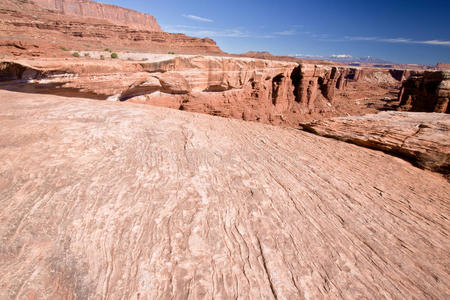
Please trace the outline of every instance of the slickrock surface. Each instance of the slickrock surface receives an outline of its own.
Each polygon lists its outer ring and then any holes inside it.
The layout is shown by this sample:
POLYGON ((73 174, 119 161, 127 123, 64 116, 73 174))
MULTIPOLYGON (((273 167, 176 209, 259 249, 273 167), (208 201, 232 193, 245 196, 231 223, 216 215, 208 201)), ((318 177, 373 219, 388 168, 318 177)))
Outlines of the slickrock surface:
POLYGON ((348 298, 449 299, 449 221, 450 185, 445 179, 417 168, 402 160, 380 152, 299 131, 142 105, 0 91, 0 205, 0 299, 37 299, 193 299, 266 298, 291 299, 348 298))
POLYGON ((383 112, 383 113, 361 116, 335 118, 317 121, 307 124, 302 124, 303 128, 320 135, 334 138, 371 148, 381 150, 404 157, 421 167, 448 175, 450 174, 450 118, 449 114, 429 113, 395 112, 383 112))
POLYGON ((376 112, 384 107, 385 101, 397 97, 396 91, 400 85, 402 70, 395 74, 388 70, 349 68, 256 59, 216 56, 128 53, 118 54, 123 60, 110 60, 104 61, 97 58, 106 53, 90 51, 91 59, 50 59, 36 60, 26 59, 0 62, 0 80, 17 80, 8 84, 10 89, 59 94, 81 92, 91 98, 138 102, 189 111, 278 125, 297 127, 300 121, 305 122, 315 119, 352 114, 357 115, 376 112))
POLYGON ((136 28, 151 31, 162 31, 156 20, 153 16, 129 9, 113 5, 86 0, 30 0, 33 2, 43 7, 57 11, 63 14, 105 19, 111 22, 136 28))

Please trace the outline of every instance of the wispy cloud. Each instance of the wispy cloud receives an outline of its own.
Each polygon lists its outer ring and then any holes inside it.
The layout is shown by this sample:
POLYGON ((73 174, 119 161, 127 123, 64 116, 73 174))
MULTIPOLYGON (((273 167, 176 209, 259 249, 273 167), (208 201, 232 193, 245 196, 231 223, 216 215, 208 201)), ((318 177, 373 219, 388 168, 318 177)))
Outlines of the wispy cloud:
POLYGON ((317 59, 322 59, 325 57, 318 55, 302 54, 298 53, 296 54, 290 54, 287 56, 297 57, 295 58, 300 58, 317 59))
POLYGON ((428 41, 424 41, 420 42, 423 44, 432 45, 437 45, 450 46, 450 41, 433 40, 429 40, 428 41))
POLYGON ((356 41, 373 41, 380 42, 393 43, 414 44, 436 45, 445 46, 450 46, 450 41, 442 40, 425 40, 425 41, 409 39, 409 38, 391 38, 369 37, 363 37, 347 36, 346 35, 345 40, 356 41))
POLYGON ((279 32, 276 32, 274 33, 275 35, 288 36, 296 35, 297 33, 297 31, 292 29, 293 30, 287 30, 279 32))
POLYGON ((181 30, 196 29, 200 29, 205 28, 200 26, 182 25, 162 25, 163 29, 166 31, 181 30))
POLYGON ((242 30, 238 28, 232 29, 225 29, 221 30, 217 29, 210 29, 203 27, 192 27, 181 25, 170 25, 166 26, 163 26, 164 30, 168 32, 177 33, 182 33, 190 36, 199 37, 208 37, 212 38, 217 37, 224 37, 243 38, 252 37, 251 33, 247 31, 242 30))
POLYGON ((345 59, 353 58, 352 57, 352 55, 346 54, 333 54, 329 56, 332 58, 345 59))
POLYGON ((278 37, 274 34, 257 34, 241 28, 223 29, 214 29, 203 26, 175 25, 162 25, 164 31, 174 33, 182 33, 190 36, 199 37, 208 37, 212 38, 217 37, 240 38, 258 38, 265 39, 274 38, 278 37))
POLYGON ((198 16, 190 14, 183 14, 182 16, 189 19, 200 22, 207 22, 209 23, 214 22, 212 19, 198 16))

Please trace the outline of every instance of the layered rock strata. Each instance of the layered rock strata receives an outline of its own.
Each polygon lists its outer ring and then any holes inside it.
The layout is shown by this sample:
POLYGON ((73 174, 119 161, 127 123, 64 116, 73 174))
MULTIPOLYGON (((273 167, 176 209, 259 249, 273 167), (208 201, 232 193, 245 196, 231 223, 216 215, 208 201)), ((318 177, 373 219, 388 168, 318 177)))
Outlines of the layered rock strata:
POLYGON ((403 83, 399 96, 400 106, 402 110, 430 112, 446 113, 450 113, 450 106, 449 102, 450 96, 450 70, 445 71, 436 71, 414 72, 412 73, 410 78, 403 83))
POLYGON ((5 76, 10 77, 21 63, 29 72, 17 73, 16 79, 22 79, 22 84, 15 89, 31 89, 55 93, 74 89, 85 93, 94 94, 99 98, 114 100, 125 100, 169 107, 184 110, 279 125, 298 126, 298 121, 352 113, 376 112, 376 108, 365 106, 364 97, 371 96, 379 99, 391 91, 396 89, 399 83, 388 70, 351 68, 303 64, 244 58, 193 56, 151 55, 146 61, 110 60, 106 63, 95 59, 86 60, 54 61, 49 60, 41 62, 30 60, 3 63, 5 76), (348 93, 355 89, 354 95, 348 93), (22 73, 28 77, 23 78, 22 73))
POLYGON ((31 0, 40 6, 57 11, 63 14, 85 17, 98 18, 107 20, 113 23, 124 25, 139 29, 161 32, 162 30, 154 17, 137 11, 117 6, 86 0, 31 0))
POLYGON ((384 112, 379 114, 350 117, 343 117, 317 121, 302 125, 304 129, 322 136, 330 137, 362 146, 384 151, 404 158, 418 166, 433 171, 442 173, 448 177, 450 174, 450 118, 449 114, 427 113, 397 112, 384 112))
MULTIPOLYGON (((129 12, 121 8, 111 7, 112 11, 105 9, 98 15, 106 18, 95 18, 71 15, 64 15, 56 11, 45 9, 29 1, 9 0, 0 0, 0 38, 16 42, 22 41, 33 44, 45 49, 44 53, 35 52, 35 56, 52 57, 71 57, 67 49, 83 50, 81 49, 100 50, 108 48, 114 51, 130 51, 128 50, 162 53, 172 52, 194 54, 224 54, 214 41, 208 38, 203 39, 190 37, 183 34, 174 34, 161 31, 157 25, 142 25, 142 28, 127 24, 122 24, 120 20, 124 18, 134 18, 136 22, 149 23, 151 18, 146 20, 136 16, 137 12, 129 12), (117 8, 117 18, 114 12, 117 8), (109 19, 116 19, 120 22, 114 21, 109 19)), ((0 55, 26 56, 27 52, 15 49, 13 53, 8 49, 3 52, 0 46, 0 55)), ((93 10, 92 14, 96 14, 96 9, 103 10, 103 5, 94 3, 94 7, 101 6, 93 10)), ((82 1, 82 5, 87 4, 91 6, 90 2, 82 1)), ((84 14, 91 14, 84 10, 80 8, 84 14)), ((64 3, 73 3, 65 1, 64 3)))

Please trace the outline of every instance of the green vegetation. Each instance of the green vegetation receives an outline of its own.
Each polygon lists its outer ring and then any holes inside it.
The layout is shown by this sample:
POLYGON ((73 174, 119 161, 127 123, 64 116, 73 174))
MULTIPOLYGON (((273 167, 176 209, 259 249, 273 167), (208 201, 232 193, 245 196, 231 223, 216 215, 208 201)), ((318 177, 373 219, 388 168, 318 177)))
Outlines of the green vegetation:
POLYGON ((174 55, 176 53, 172 51, 169 51, 168 54, 170 54, 174 55))
POLYGON ((80 54, 77 52, 75 52, 71 55, 74 57, 80 57, 80 54))
POLYGON ((113 59, 117 59, 118 58, 118 54, 113 52, 112 54, 111 52, 111 58, 113 59))
POLYGON ((105 48, 104 51, 106 52, 110 52, 112 51, 108 48, 105 48))
POLYGON ((105 60, 105 56, 104 55, 100 55, 100 59, 103 60, 105 60))
POLYGON ((70 51, 68 49, 63 46, 59 46, 59 50, 60 49, 64 51, 70 51))
POLYGON ((85 58, 86 57, 90 57, 90 54, 88 53, 84 53, 85 58))

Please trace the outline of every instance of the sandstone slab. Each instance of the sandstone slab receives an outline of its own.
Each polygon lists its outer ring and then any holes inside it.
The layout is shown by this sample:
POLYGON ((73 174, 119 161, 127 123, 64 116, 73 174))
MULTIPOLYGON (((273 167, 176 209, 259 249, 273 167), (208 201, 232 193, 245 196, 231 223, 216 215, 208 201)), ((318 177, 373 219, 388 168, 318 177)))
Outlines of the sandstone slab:
POLYGON ((296 130, 136 104, 0 91, 0 204, 0 299, 207 299, 250 298, 254 299, 387 298, 444 299, 449 297, 449 183, 444 179, 387 154, 296 130))
POLYGON ((442 173, 448 176, 450 173, 450 118, 449 114, 429 113, 395 112, 383 112, 383 113, 361 116, 335 118, 317 121, 302 125, 304 129, 323 136, 330 137, 367 147, 384 151, 403 157, 417 165, 423 168, 442 173))

